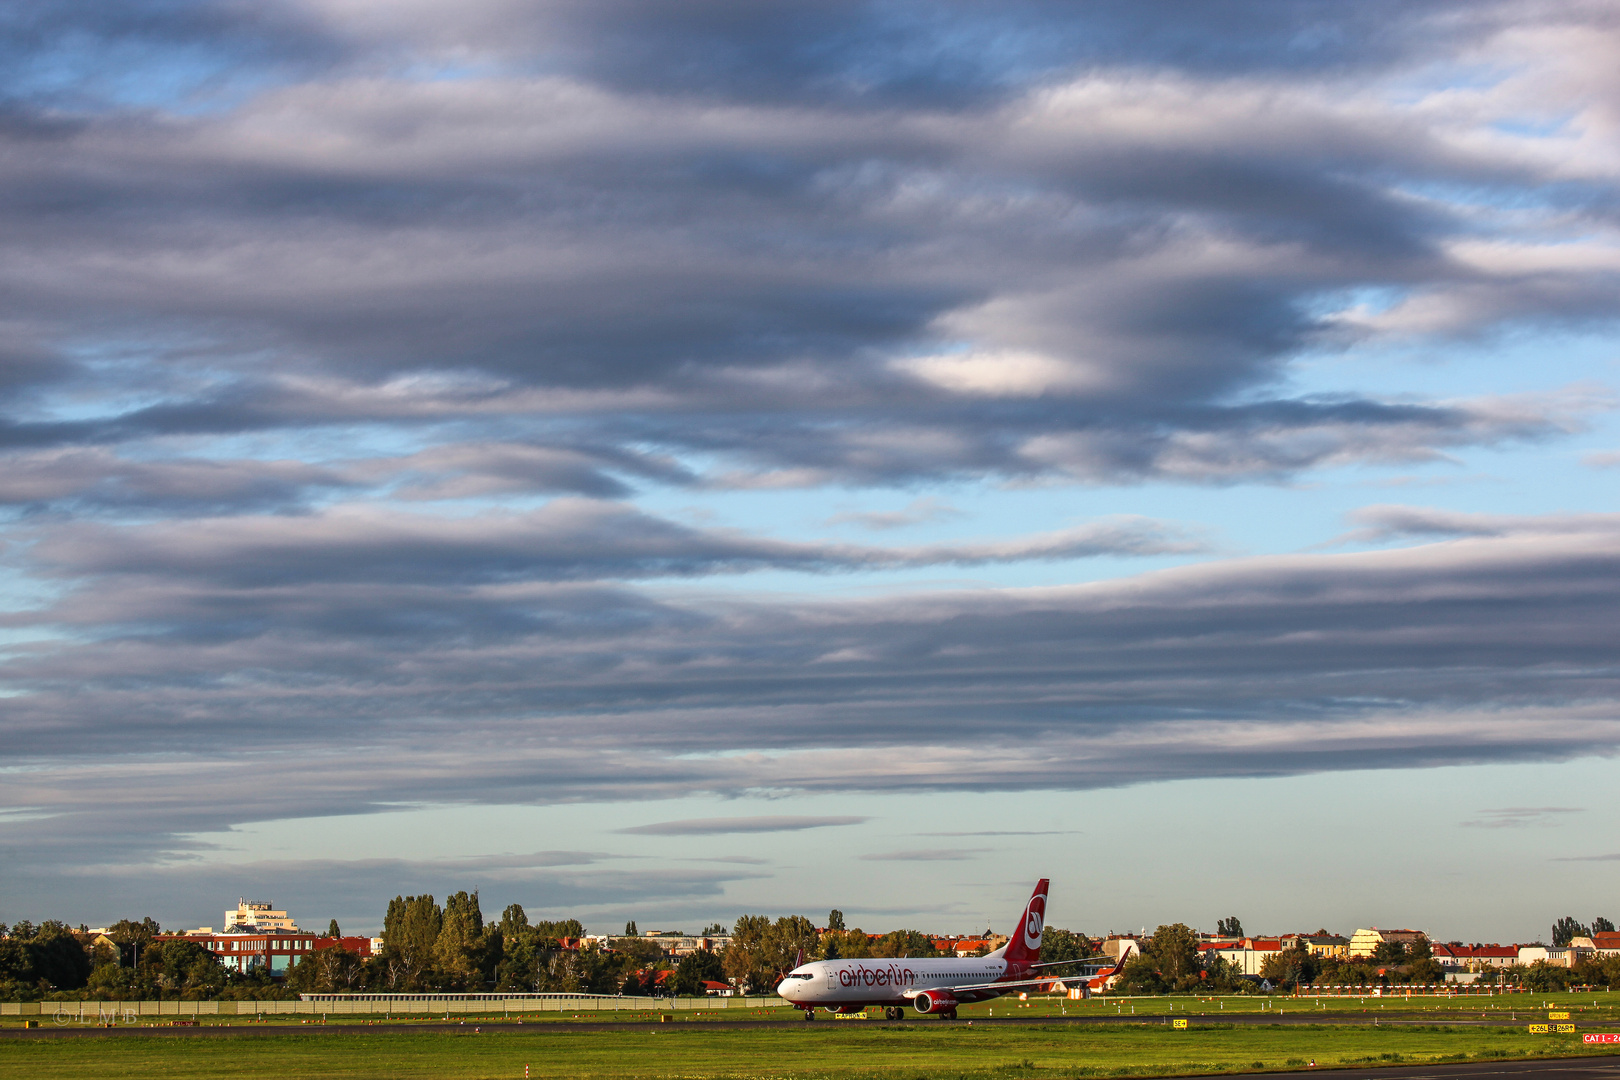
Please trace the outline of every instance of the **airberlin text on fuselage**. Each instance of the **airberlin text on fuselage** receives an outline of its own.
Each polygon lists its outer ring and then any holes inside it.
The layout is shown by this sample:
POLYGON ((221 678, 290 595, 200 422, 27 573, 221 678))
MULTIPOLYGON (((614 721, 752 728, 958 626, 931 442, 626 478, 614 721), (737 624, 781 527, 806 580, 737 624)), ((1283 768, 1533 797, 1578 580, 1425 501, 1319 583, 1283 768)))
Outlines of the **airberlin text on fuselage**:
POLYGON ((838 971, 839 984, 844 987, 867 986, 911 985, 915 979, 913 969, 892 965, 875 969, 862 965, 853 969, 845 968, 838 971))

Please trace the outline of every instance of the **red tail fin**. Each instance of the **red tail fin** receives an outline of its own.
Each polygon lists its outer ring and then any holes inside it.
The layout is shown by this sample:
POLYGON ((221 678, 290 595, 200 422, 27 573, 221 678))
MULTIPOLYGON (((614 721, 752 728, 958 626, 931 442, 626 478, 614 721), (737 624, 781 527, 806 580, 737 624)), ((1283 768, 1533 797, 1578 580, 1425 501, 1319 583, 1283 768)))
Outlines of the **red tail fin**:
POLYGON ((1019 923, 1001 953, 1010 965, 1035 963, 1039 961, 1044 923, 1045 908, 1049 883, 1048 879, 1041 879, 1036 886, 1019 923))

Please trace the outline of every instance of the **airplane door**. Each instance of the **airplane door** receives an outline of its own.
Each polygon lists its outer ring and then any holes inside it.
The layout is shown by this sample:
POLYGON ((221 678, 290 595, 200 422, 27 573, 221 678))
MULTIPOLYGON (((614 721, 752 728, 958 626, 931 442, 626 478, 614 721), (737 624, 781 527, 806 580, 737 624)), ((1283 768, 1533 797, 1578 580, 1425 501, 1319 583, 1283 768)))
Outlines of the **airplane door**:
POLYGON ((827 989, 832 990, 836 989, 837 984, 834 970, 830 966, 827 970, 827 989))

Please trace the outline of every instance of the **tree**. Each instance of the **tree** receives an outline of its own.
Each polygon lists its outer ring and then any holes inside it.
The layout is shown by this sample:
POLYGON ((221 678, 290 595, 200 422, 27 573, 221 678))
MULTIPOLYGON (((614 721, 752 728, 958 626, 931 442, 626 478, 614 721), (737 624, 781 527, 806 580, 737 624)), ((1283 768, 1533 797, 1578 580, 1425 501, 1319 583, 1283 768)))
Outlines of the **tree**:
POLYGON ((931 937, 918 931, 902 929, 890 932, 872 944, 871 955, 875 957, 909 958, 928 957, 936 957, 942 955, 935 947, 931 937))
POLYGON ((434 948, 434 955, 437 965, 460 980, 466 980, 481 969, 484 926, 477 892, 460 891, 448 897, 443 912, 439 933, 434 948))
POLYGON ((845 928, 844 917, 842 911, 838 909, 832 909, 829 913, 827 923, 827 929, 830 931, 843 931, 845 928))
POLYGON ((1091 941, 1084 936, 1076 934, 1068 930, 1054 927, 1045 927, 1043 934, 1041 957, 1042 962, 1059 962, 1077 960, 1092 955, 1094 951, 1091 941))
POLYGON ((1565 947, 1576 937, 1589 937, 1592 931, 1586 926, 1580 923, 1572 916, 1567 915, 1558 919, 1552 926, 1552 944, 1556 947, 1565 947))
POLYGON ((766 916, 742 916, 737 920, 730 942, 723 955, 724 972, 734 982, 754 990, 774 987, 780 976, 792 968, 800 954, 813 955, 818 943, 816 928, 809 920, 801 916, 781 917, 773 925, 766 916))
POLYGON ((38 974, 55 990, 75 990, 84 986, 91 971, 90 959, 80 941, 64 923, 49 919, 40 926, 29 945, 38 974))
POLYGON ((286 984, 288 988, 302 992, 325 993, 338 993, 350 991, 364 982, 365 968, 364 962, 358 954, 341 946, 321 949, 303 956, 289 972, 286 984))
POLYGON ((1187 989, 1191 983, 1196 983, 1201 969, 1197 933, 1183 923, 1158 926, 1153 935, 1142 947, 1143 954, 1153 965, 1167 986, 1173 989, 1187 989))
POLYGON ((705 992, 703 982, 708 981, 725 982, 724 968, 721 958, 710 950, 700 949, 682 958, 677 965, 670 986, 672 993, 679 996, 702 996, 705 992))
POLYGON ((633 920, 627 922, 625 926, 624 935, 628 937, 633 937, 638 936, 638 931, 636 922, 633 920))
POLYGON ((390 981, 395 989, 411 985, 433 962, 442 922, 443 914, 431 895, 405 897, 397 896, 389 904, 384 923, 384 951, 393 974, 390 981))
POLYGON ((1591 927, 1592 933, 1607 933, 1615 931, 1615 924, 1605 917, 1594 917, 1591 927))
POLYGON ((726 935, 727 929, 724 925, 717 923, 713 923, 706 926, 700 936, 707 937, 712 937, 726 935))
POLYGON ((218 957, 197 943, 181 939, 168 939, 154 942, 152 946, 143 951, 140 966, 144 980, 162 996, 196 999, 214 996, 226 985, 227 975, 218 957))
POLYGON ((866 933, 859 928, 841 931, 830 931, 821 937, 819 954, 821 959, 855 959, 873 956, 872 944, 866 933))
POLYGON ((1128 960, 1121 973, 1117 986, 1127 994, 1135 995, 1163 993, 1167 988, 1167 984, 1156 968, 1153 960, 1143 952, 1128 960))
POLYGON ((585 929, 580 921, 576 919, 571 918, 557 921, 542 921, 532 924, 535 930, 542 938, 558 941, 566 939, 577 939, 585 937, 585 929))
POLYGON ((654 964, 663 959, 664 950, 655 939, 635 937, 617 939, 614 943, 614 949, 624 960, 637 966, 642 967, 654 964))
POLYGON ((144 917, 139 923, 124 918, 111 925, 107 935, 119 948, 119 964, 133 967, 137 965, 140 952, 144 950, 161 931, 159 924, 149 917, 144 917))
POLYGON ((1266 957, 1261 966, 1260 974, 1277 986, 1288 989, 1315 981, 1320 966, 1316 957, 1312 955, 1304 941, 1296 940, 1293 945, 1266 957))
POLYGON ((499 928, 508 948, 515 944, 529 927, 527 916, 522 906, 514 903, 506 907, 503 912, 499 924, 499 928))
POLYGON ((336 919, 331 919, 327 929, 326 936, 333 939, 340 939, 343 935, 336 919))
POLYGON ((1241 938, 1245 936, 1240 919, 1236 916, 1230 916, 1217 921, 1217 935, 1224 937, 1241 938))
POLYGON ((1401 941, 1386 940, 1380 942, 1375 949, 1373 956, 1376 962, 1387 965, 1401 965, 1408 959, 1407 945, 1401 941))

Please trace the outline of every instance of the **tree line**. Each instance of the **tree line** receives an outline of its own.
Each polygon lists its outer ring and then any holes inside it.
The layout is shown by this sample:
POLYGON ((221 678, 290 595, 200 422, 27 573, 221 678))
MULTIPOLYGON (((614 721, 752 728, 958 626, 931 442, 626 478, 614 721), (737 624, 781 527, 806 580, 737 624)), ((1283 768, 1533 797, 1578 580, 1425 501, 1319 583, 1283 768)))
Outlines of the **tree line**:
MULTIPOLYGON (((727 946, 674 959, 666 956, 656 939, 637 937, 633 921, 609 948, 582 941, 586 929, 578 919, 530 921, 522 905, 507 905, 498 920, 485 922, 478 892, 460 891, 439 904, 433 895, 395 896, 385 911, 382 948, 369 957, 340 945, 304 954, 280 980, 261 967, 245 973, 227 969, 216 954, 196 943, 165 936, 155 919, 120 920, 105 935, 112 943, 96 944, 82 927, 77 932, 59 921, 0 928, 0 1000, 35 1000, 47 996, 129 1000, 171 998, 188 1000, 293 998, 302 993, 503 991, 698 996, 707 982, 728 982, 747 993, 770 994, 785 973, 802 961, 845 958, 938 957, 931 935, 904 928, 873 937, 858 928, 846 929, 841 911, 830 912, 825 935, 804 916, 743 915, 734 923, 727 946)), ((1043 955, 1055 961, 1089 955, 1094 944, 1084 936, 1048 926, 1043 955)), ((723 926, 711 923, 701 936, 723 935, 723 926)), ((327 937, 342 938, 335 919, 327 927, 327 937)))
MULTIPOLYGON (((155 919, 119 920, 100 941, 59 921, 0 925, 0 1000, 34 1000, 48 996, 112 999, 239 999, 293 997, 300 993, 502 991, 697 996, 707 982, 728 982, 747 993, 768 994, 799 961, 939 956, 931 936, 908 928, 876 936, 845 925, 841 911, 830 911, 825 934, 804 916, 743 915, 735 922, 727 947, 670 959, 655 940, 636 936, 633 921, 608 949, 584 941, 585 927, 576 919, 530 921, 522 905, 508 905, 497 921, 485 922, 478 892, 460 891, 438 904, 432 895, 395 896, 384 914, 383 947, 369 958, 341 946, 304 954, 280 980, 262 968, 241 972, 226 969, 218 956, 196 943, 165 936, 155 919)), ((1123 970, 1119 989, 1127 994, 1259 992, 1257 982, 1218 957, 1200 955, 1198 932, 1179 923, 1159 926, 1123 970)), ((1313 984, 1436 983, 1444 977, 1426 938, 1410 944, 1384 942, 1373 957, 1349 959, 1313 956, 1302 942, 1266 958, 1260 975, 1280 990, 1313 984)), ((1484 972, 1485 977, 1545 992, 1575 985, 1620 986, 1620 957, 1591 957, 1570 968, 1541 963, 1484 972)), ((1095 955, 1096 942, 1080 933, 1050 926, 1044 930, 1043 960, 1063 961, 1095 955)), ((1554 944, 1612 929, 1612 922, 1597 917, 1589 927, 1566 915, 1553 925, 1554 944)), ((1242 936, 1238 918, 1221 919, 1222 929, 1242 936)), ((717 923, 705 928, 704 937, 724 932, 717 923)), ((334 920, 327 936, 342 937, 334 920)))
POLYGON ((285 996, 285 990, 263 970, 246 973, 227 971, 216 955, 194 942, 162 937, 160 925, 150 917, 137 920, 124 919, 112 925, 100 941, 81 927, 76 931, 60 921, 48 920, 36 926, 26 920, 8 928, 0 923, 0 1000, 38 1000, 45 997, 115 1000, 146 1000, 172 998, 191 1000, 275 998, 285 996))
MULTIPOLYGON (((1152 936, 1140 942, 1140 953, 1124 965, 1117 989, 1125 994, 1206 993, 1262 993, 1261 978, 1283 992, 1310 985, 1429 985, 1445 981, 1445 970, 1434 957, 1431 943, 1422 935, 1412 942, 1381 942, 1372 956, 1351 958, 1313 955, 1304 940, 1265 957, 1257 979, 1244 974, 1237 965, 1213 954, 1201 955, 1198 932, 1181 923, 1158 926, 1152 936)), ((1580 986, 1620 987, 1620 956, 1591 955, 1568 968, 1545 961, 1499 968, 1486 966, 1476 969, 1482 981, 1518 986, 1544 993, 1580 986)), ((1594 931, 1567 917, 1554 925, 1554 944, 1567 945, 1574 937, 1588 936, 1594 931)), ((1232 936, 1242 937, 1241 924, 1235 917, 1221 920, 1222 929, 1232 928, 1232 936)), ((1593 928, 1601 932, 1613 924, 1595 918, 1593 928)))

